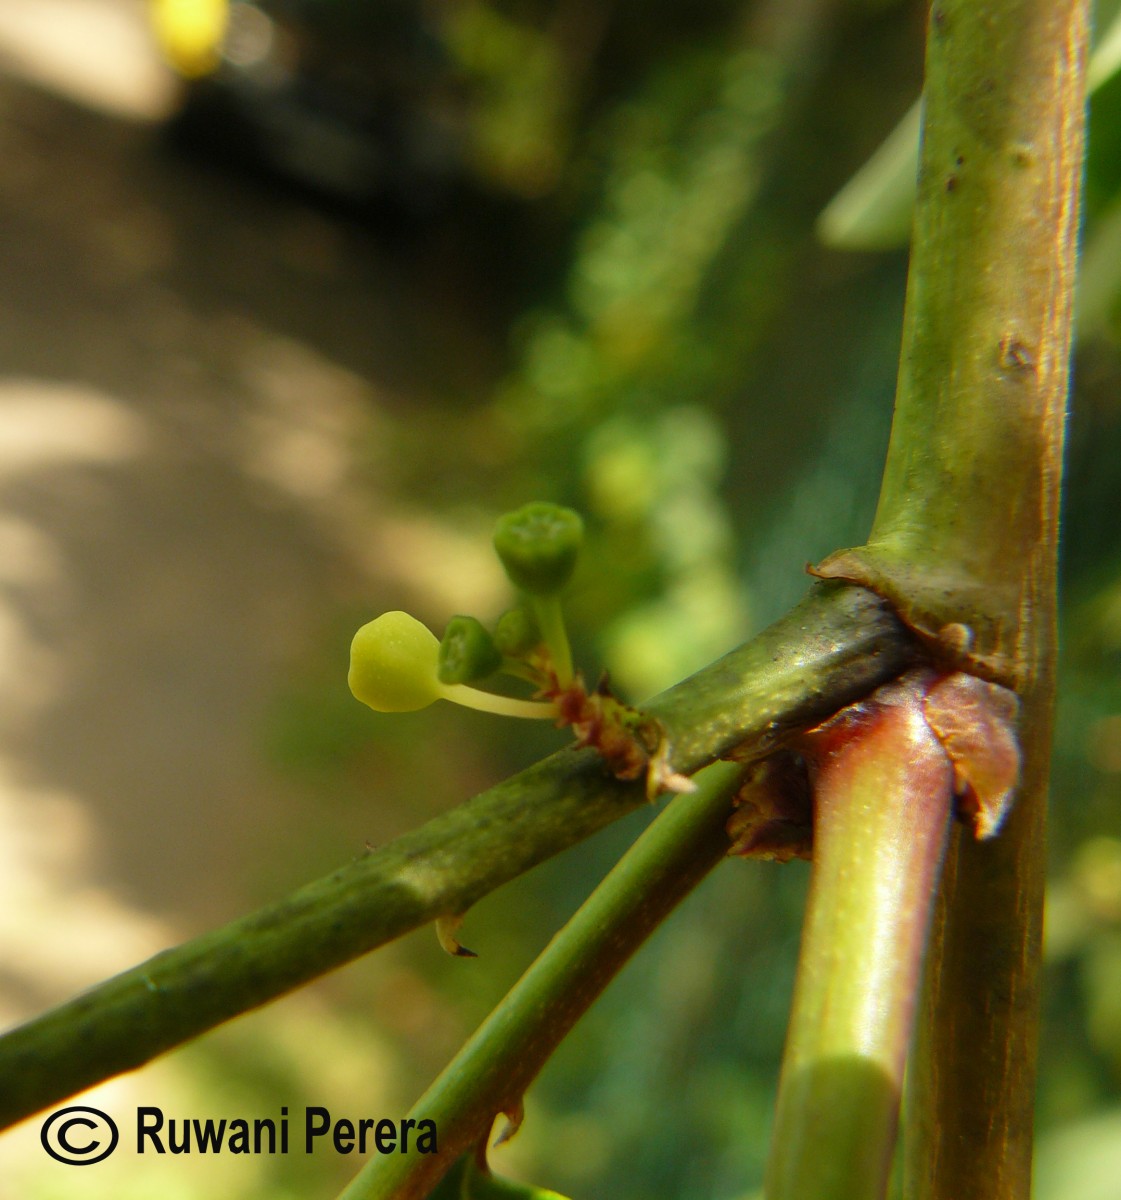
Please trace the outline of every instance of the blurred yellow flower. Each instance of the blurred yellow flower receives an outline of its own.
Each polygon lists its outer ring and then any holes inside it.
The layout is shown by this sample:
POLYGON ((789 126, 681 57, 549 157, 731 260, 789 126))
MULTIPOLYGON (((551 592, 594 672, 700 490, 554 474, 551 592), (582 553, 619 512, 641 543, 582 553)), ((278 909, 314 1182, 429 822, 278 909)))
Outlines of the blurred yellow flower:
POLYGON ((220 61, 221 48, 227 31, 229 16, 229 0, 151 0, 152 25, 163 53, 175 70, 187 78, 197 78, 213 71, 220 61))

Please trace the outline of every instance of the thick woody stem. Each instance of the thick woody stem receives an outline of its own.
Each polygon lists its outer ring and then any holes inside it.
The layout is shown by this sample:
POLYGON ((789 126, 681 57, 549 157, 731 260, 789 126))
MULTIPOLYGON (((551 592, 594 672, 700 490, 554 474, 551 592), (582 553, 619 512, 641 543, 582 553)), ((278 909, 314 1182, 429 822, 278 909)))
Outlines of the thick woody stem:
POLYGON ((905 1186, 910 1200, 1025 1200, 1030 1194, 1045 844, 1045 808, 1054 685, 1058 519, 1083 151, 1088 0, 933 0, 927 48, 921 160, 895 417, 877 514, 868 545, 829 556, 817 573, 859 582, 885 597, 939 659, 1016 691, 1024 769, 1014 806, 998 837, 985 843, 956 837, 937 914, 919 1044, 911 1073, 905 1186))

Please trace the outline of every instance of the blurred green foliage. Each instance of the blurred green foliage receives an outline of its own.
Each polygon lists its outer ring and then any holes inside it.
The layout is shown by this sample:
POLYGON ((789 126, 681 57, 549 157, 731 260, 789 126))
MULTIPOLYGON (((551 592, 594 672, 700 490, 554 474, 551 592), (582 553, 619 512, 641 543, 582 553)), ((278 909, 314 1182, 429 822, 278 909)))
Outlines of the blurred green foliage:
MULTIPOLYGON (((924 4, 765 0, 694 7, 668 0, 653 4, 468 0, 444 6, 397 5, 403 19, 437 32, 450 70, 463 85, 474 188, 455 213, 441 215, 443 244, 485 265, 474 285, 505 289, 496 307, 518 312, 488 395, 448 395, 412 418, 425 469, 401 475, 409 499, 453 523, 484 526, 493 515, 537 495, 575 505, 587 515, 589 541, 570 596, 579 663, 607 667, 623 691, 640 700, 731 647, 798 598, 804 562, 864 538, 874 506, 890 417, 905 268, 902 252, 860 257, 824 250, 812 239, 815 215, 906 110, 920 86, 924 4)), ((736 1200, 760 1182, 796 950, 805 869, 732 862, 686 903, 577 1030, 529 1097, 527 1122, 504 1161, 572 1196, 736 1200)), ((1064 655, 1054 777, 1046 1022, 1041 1052, 1039 1200, 1103 1200, 1121 1196, 1121 527, 1121 246, 1116 250, 1104 319, 1078 349, 1064 543, 1064 655)), ((446 734, 448 757, 468 744, 502 771, 550 744, 547 733, 505 749, 492 726, 425 723, 378 733, 377 756, 363 749, 369 723, 297 700, 286 701, 278 751, 300 764, 345 764, 356 793, 385 767, 405 796, 409 761, 446 734)), ((532 917, 517 923, 519 938, 540 941, 587 889, 629 825, 511 889, 532 917)), ((1088 179, 1089 239, 1121 200, 1121 79, 1096 98, 1088 179)), ((525 946, 495 946, 511 902, 473 913, 465 935, 484 957, 438 972, 444 1002, 477 1019, 488 1000, 462 981, 502 960, 524 962, 525 946)))

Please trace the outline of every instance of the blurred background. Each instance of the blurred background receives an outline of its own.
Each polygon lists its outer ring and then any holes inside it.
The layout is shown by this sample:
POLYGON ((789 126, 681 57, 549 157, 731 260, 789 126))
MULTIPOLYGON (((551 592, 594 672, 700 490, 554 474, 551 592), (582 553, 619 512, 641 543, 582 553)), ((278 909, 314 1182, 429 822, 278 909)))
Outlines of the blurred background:
MULTIPOLYGON (((568 599, 578 660, 637 702, 697 668, 774 619, 805 591, 804 563, 865 538, 889 428, 907 254, 880 230, 875 253, 822 244, 816 219, 908 110, 920 88, 925 5, 914 0, 458 0, 2 0, 0 41, 0 1023, 15 1023, 175 942, 230 920, 426 820, 562 743, 563 735, 448 708, 380 719, 351 700, 344 678, 352 630, 385 608, 408 608, 437 629, 458 611, 491 618, 509 599, 488 542, 495 515, 534 497, 574 504, 587 515, 591 542, 568 599)), ((1064 657, 1055 769, 1037 1190, 1040 1200, 1121 1198, 1121 571, 1121 82, 1107 74, 1096 93, 1087 186, 1087 268, 1072 419, 1064 542, 1064 657)), ((579 1198, 747 1200, 761 1182, 807 869, 732 861, 669 921, 578 1028, 528 1097, 526 1126, 494 1166, 579 1198)), ((152 1104, 180 1117, 264 1116, 314 1103, 342 1116, 400 1116, 643 825, 642 812, 479 904, 461 933, 478 960, 449 959, 427 929, 89 1095, 112 1113, 152 1104)), ((359 1165, 335 1156, 140 1158, 124 1153, 80 1173, 45 1158, 34 1119, 0 1139, 0 1200, 331 1197, 359 1165)))

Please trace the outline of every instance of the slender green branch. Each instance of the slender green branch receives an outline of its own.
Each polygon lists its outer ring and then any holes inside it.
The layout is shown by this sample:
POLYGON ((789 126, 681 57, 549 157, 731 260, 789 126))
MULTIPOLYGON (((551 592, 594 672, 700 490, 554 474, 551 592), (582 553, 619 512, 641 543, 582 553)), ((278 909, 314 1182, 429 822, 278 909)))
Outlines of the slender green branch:
POLYGON ((439 1133, 439 1153, 428 1155, 412 1153, 373 1157, 339 1200, 421 1200, 457 1157, 487 1137, 497 1113, 516 1111, 528 1086, 567 1033, 659 923, 726 854, 729 843, 725 828, 733 794, 744 768, 715 763, 697 776, 698 791, 676 798, 634 844, 494 1010, 409 1113, 411 1118, 433 1120, 439 1133))
POLYGON ((556 717, 555 707, 543 702, 502 695, 463 685, 444 685, 444 698, 461 705, 497 715, 527 719, 547 719, 556 717))
MULTIPOLYGON (((0 1127, 5 1127, 89 1085, 140 1065, 228 1019, 254 1008, 439 916, 460 913, 497 887, 645 803, 642 783, 621 783, 606 774, 596 752, 566 749, 395 841, 306 886, 281 901, 148 960, 0 1037, 0 1127)), ((667 728, 675 767, 689 773, 732 751, 755 757, 899 673, 913 657, 913 643, 884 603, 863 589, 828 585, 815 588, 800 606, 752 641, 667 692, 647 707, 667 728)))
POLYGON ((953 765, 922 713, 929 672, 914 672, 836 718, 808 740, 815 795, 812 881, 786 1048, 767 1181, 767 1200, 881 1200, 885 1193, 895 1141, 904 1070, 932 910, 947 840, 953 787, 953 765))
POLYGON ((567 687, 573 680, 573 660, 559 596, 554 594, 538 596, 532 595, 527 598, 535 616, 545 644, 549 651, 558 682, 563 687, 567 687))

